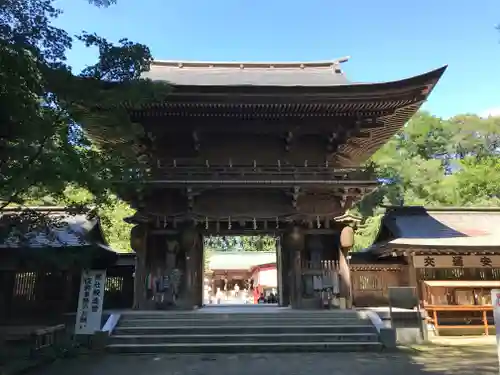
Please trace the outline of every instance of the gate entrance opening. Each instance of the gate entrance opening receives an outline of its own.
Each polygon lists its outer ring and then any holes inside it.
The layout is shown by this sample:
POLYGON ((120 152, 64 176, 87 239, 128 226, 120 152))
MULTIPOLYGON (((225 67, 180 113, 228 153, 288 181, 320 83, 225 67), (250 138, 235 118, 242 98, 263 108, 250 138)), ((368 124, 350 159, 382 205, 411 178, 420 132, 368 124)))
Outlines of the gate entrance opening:
POLYGON ((280 268, 279 243, 276 237, 270 236, 229 236, 225 237, 218 236, 214 237, 206 237, 204 243, 205 247, 204 256, 205 260, 204 279, 204 305, 266 304, 276 305, 280 304, 279 295, 281 278, 277 278, 280 268))

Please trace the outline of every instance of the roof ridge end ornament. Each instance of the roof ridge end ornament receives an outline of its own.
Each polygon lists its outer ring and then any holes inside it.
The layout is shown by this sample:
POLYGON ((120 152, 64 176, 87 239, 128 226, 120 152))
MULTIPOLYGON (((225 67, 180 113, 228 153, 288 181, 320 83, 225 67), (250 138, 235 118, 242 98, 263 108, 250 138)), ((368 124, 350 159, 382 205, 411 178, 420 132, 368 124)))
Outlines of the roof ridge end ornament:
POLYGON ((340 64, 348 62, 350 58, 350 56, 344 56, 344 57, 333 60, 332 66, 334 74, 343 74, 343 71, 340 64))

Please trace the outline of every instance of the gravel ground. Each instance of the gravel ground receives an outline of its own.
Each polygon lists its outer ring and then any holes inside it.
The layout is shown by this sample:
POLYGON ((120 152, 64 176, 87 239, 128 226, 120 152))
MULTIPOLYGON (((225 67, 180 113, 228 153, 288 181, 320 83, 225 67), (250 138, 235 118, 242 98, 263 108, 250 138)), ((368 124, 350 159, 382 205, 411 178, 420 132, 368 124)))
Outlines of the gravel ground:
POLYGON ((160 355, 105 355, 97 357, 83 357, 59 361, 35 372, 36 375, 196 375, 309 375, 366 375, 382 374, 389 375, 410 375, 425 374, 429 375, 452 374, 466 375, 498 374, 498 362, 494 345, 477 347, 421 347, 417 350, 404 350, 396 352, 370 353, 338 353, 256 354, 160 355))

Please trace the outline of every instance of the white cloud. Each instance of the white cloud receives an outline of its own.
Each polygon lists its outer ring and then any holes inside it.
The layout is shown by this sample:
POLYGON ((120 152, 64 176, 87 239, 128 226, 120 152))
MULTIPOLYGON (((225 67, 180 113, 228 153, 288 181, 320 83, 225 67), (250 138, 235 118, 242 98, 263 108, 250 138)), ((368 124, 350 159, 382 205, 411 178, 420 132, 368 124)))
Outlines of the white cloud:
POLYGON ((493 117, 500 117, 500 107, 496 108, 493 108, 483 112, 479 114, 480 117, 485 118, 492 116, 493 117))

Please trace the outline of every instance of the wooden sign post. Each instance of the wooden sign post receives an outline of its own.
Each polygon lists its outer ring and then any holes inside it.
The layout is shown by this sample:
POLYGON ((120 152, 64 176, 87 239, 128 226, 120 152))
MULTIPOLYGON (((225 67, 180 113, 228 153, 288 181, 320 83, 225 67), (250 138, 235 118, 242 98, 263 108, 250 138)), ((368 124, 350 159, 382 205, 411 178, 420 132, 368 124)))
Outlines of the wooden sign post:
POLYGON ((104 294, 105 290, 106 274, 106 270, 83 270, 81 278, 81 282, 75 328, 75 334, 80 335, 80 334, 89 335, 93 334, 101 329, 101 324, 104 294))
POLYGON ((491 299, 493 307, 493 311, 495 327, 496 337, 497 348, 497 352, 499 363, 499 374, 500 372, 500 289, 494 289, 492 290, 491 291, 491 299))

